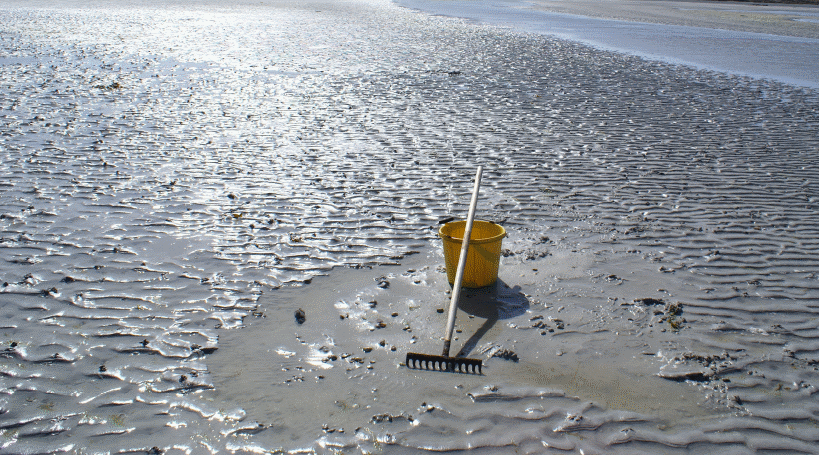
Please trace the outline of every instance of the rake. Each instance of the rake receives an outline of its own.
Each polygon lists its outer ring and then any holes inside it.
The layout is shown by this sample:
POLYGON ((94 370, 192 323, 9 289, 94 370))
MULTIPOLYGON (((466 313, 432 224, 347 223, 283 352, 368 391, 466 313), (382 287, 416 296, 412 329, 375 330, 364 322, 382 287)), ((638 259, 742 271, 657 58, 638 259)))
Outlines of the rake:
POLYGON ((482 374, 482 360, 456 357, 449 357, 450 349, 463 277, 477 202, 482 172, 482 166, 478 166, 476 175, 473 192, 467 217, 455 279, 453 285, 452 297, 450 302, 442 355, 435 355, 415 353, 406 353, 406 365, 410 368, 438 371, 468 373, 482 374))

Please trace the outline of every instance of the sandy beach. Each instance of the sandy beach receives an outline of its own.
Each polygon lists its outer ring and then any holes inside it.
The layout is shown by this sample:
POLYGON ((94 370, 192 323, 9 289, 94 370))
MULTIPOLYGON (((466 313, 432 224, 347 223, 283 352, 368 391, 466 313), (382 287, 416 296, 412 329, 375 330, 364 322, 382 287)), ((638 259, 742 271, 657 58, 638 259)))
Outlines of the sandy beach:
MULTIPOLYGON (((683 454, 818 453, 819 364, 819 92, 810 88, 609 52, 560 38, 418 11, 385 0, 236 2, 4 3, 0 8, 0 341, 0 453, 290 453, 683 454), (483 375, 409 370, 403 363, 407 352, 440 353, 450 291, 437 230, 446 219, 465 217, 476 166, 485 166, 477 216, 506 228, 497 286, 465 291, 458 314, 454 351, 483 361, 483 375)), ((575 2, 566 13, 609 16, 628 9, 642 20, 661 15, 663 2, 621 2, 592 11, 589 2, 575 2)), ((747 31, 757 26, 725 14, 718 19, 747 31)), ((570 8, 561 2, 538 1, 538 8, 570 8)), ((675 15, 704 27, 710 19, 675 15)))
POLYGON ((813 5, 776 5, 756 3, 647 0, 623 1, 508 1, 500 2, 417 0, 397 0, 402 6, 438 15, 461 18, 522 32, 546 35, 587 45, 600 50, 636 56, 649 60, 757 79, 770 79, 790 85, 819 89, 819 32, 819 9, 813 5))
POLYGON ((533 9, 576 15, 637 22, 647 22, 668 25, 675 25, 789 36, 819 39, 819 24, 816 20, 816 16, 819 12, 819 6, 814 4, 803 4, 799 5, 780 3, 679 0, 635 0, 601 1, 584 0, 562 1, 536 0, 529 3, 533 9))

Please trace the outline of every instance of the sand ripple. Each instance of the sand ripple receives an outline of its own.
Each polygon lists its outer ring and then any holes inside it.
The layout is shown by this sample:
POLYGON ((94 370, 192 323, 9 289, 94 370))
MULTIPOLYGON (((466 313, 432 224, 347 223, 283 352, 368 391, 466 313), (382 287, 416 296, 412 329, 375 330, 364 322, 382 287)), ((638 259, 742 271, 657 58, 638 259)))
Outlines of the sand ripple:
MULTIPOLYGON (((484 448, 487 453, 672 453, 759 452, 816 453, 819 264, 819 102, 816 92, 766 81, 705 72, 414 12, 375 1, 252 5, 204 3, 74 7, 69 1, 39 8, 10 4, 0 10, 0 269, 0 452, 102 452, 299 450, 318 452, 393 450, 398 453, 484 448), (445 289, 437 264, 407 266, 407 256, 431 251, 439 221, 464 211, 476 164, 486 166, 482 217, 503 223, 510 234, 505 265, 519 275, 502 275, 511 290, 499 298, 502 323, 475 328, 531 355, 505 375, 491 362, 488 375, 453 383, 397 370, 394 354, 435 342, 440 322, 421 289, 445 289), (685 388, 704 400, 703 410, 664 414, 661 396, 648 406, 626 382, 636 379, 598 357, 600 351, 635 366, 646 356, 654 391, 685 388), (401 263, 397 276, 367 275, 361 291, 329 302, 301 300, 302 286, 343 266, 363 269, 401 263), (327 320, 292 339, 293 310, 302 306, 327 320), (223 384, 246 384, 221 368, 239 362, 265 365, 238 393, 223 384), (526 278, 533 268, 555 267, 557 257, 578 263, 577 273, 526 278), (545 366, 559 357, 585 366, 569 378, 545 366), (246 327, 265 319, 283 330, 272 342, 246 327), (684 322, 672 310, 640 298, 682 303, 684 322), (236 360, 215 359, 226 342, 236 360), (349 322, 344 337, 324 333, 349 322), (610 370, 614 381, 594 389, 610 370), (391 291, 407 300, 385 301, 391 291), (382 399, 365 406, 363 396, 382 399)), ((471 347, 493 351, 477 336, 471 347)))

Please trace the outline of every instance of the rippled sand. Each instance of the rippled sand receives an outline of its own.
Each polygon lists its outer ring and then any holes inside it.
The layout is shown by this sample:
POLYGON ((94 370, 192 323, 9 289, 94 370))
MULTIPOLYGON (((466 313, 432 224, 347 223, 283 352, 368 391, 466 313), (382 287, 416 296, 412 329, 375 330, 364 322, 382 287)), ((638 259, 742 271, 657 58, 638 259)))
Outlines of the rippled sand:
POLYGON ((816 91, 648 61, 553 39, 418 13, 378 0, 369 2, 137 3, 124 7, 4 4, 0 11, 0 318, 0 452, 4 453, 411 453, 475 449, 479 453, 813 453, 819 440, 817 391, 819 267, 819 100, 816 91), (456 350, 486 360, 483 376, 407 370, 401 364, 407 351, 438 353, 449 289, 435 232, 443 219, 464 214, 476 165, 486 166, 479 216, 504 224, 508 232, 497 288, 466 293, 459 317, 456 350))

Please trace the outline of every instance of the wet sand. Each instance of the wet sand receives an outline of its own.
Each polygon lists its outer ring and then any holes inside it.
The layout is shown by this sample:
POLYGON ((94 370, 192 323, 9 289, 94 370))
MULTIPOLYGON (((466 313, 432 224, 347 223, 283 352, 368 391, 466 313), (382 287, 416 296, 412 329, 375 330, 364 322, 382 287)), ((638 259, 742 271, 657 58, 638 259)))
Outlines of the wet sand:
POLYGON ((730 2, 662 1, 610 1, 600 2, 524 1, 486 2, 423 0, 397 0, 400 5, 434 14, 463 18, 523 32, 542 34, 581 43, 601 50, 628 54, 651 60, 755 78, 767 78, 788 84, 819 89, 819 19, 819 8, 804 5, 775 8, 762 4, 741 4, 730 2))
POLYGON ((0 453, 417 453, 470 450, 479 453, 816 453, 817 440, 819 211, 819 98, 815 90, 600 51, 577 43, 412 11, 381 0, 357 2, 176 3, 4 5, 0 10, 0 154, 0 453), (507 228, 498 287, 465 293, 454 349, 485 361, 483 376, 409 370, 402 363, 407 352, 439 352, 449 290, 436 231, 442 220, 465 213, 476 165, 486 167, 478 214, 507 228))
POLYGON ((667 0, 628 0, 606 1, 578 0, 566 1, 535 0, 528 2, 532 9, 584 16, 629 21, 729 30, 806 38, 819 39, 819 6, 807 4, 794 4, 743 2, 667 0))

